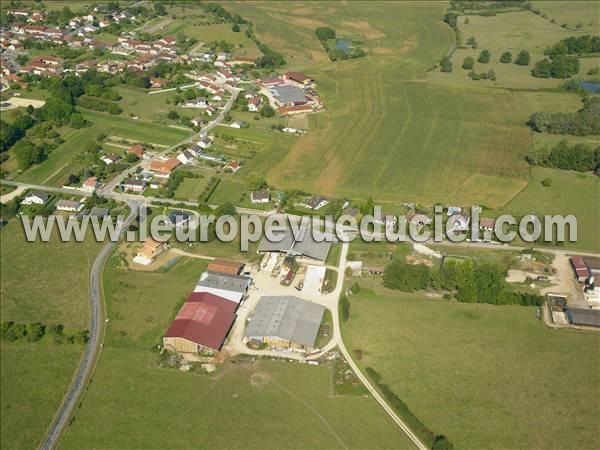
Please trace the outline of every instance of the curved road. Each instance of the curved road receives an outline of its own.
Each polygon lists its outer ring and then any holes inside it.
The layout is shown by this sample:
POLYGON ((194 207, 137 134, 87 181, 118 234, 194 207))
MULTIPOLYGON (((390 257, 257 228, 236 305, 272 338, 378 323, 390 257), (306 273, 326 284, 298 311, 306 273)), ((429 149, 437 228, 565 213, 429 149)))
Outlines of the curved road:
MULTIPOLYGON (((108 241, 94 261, 90 276, 90 329, 89 340, 86 346, 74 380, 69 388, 46 436, 40 447, 43 450, 50 450, 55 447, 76 406, 94 367, 101 342, 104 316, 101 303, 102 293, 102 271, 105 263, 117 242, 108 241)), ((131 212, 119 229, 119 234, 127 230, 138 214, 138 204, 130 204, 131 212)))

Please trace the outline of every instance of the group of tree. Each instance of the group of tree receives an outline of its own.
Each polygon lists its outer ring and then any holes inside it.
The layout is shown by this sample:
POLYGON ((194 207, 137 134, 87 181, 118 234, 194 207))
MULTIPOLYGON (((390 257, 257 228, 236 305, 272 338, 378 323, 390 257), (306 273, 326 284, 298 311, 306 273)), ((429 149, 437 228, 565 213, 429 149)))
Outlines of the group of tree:
POLYGON ((25 132, 35 124, 35 120, 28 114, 19 114, 11 123, 0 119, 0 151, 4 152, 11 148, 16 142, 25 136, 25 132))
POLYGON ((582 172, 589 171, 600 171, 600 147, 594 148, 584 144, 576 144, 571 147, 565 139, 558 144, 550 149, 545 148, 533 150, 525 157, 529 164, 555 168, 566 170, 573 170, 582 172))
POLYGON ((488 79, 494 81, 498 80, 497 79, 495 71, 492 69, 490 69, 486 72, 484 72, 478 73, 474 71, 469 72, 468 76, 473 80, 484 80, 488 79))
POLYGON ((572 36, 562 40, 545 50, 544 54, 550 57, 562 55, 578 54, 579 55, 583 54, 600 53, 600 36, 585 35, 577 37, 572 36))
POLYGON ((574 56, 557 55, 550 58, 551 59, 545 58, 535 63, 534 69, 532 69, 531 73, 534 77, 543 78, 567 78, 579 73, 580 65, 578 58, 574 56))
POLYGON ((400 259, 396 259, 385 269, 383 283, 385 287, 408 292, 428 288, 451 291, 459 302, 502 304, 541 305, 542 297, 512 290, 505 281, 506 270, 499 265, 488 263, 474 264, 471 259, 446 261, 439 270, 431 269, 424 265, 410 265, 400 259))
POLYGON ((88 330, 81 330, 73 334, 67 336, 64 332, 64 328, 62 324, 58 324, 48 327, 40 322, 22 323, 16 323, 12 321, 5 321, 0 324, 0 339, 11 342, 20 340, 24 340, 28 342, 33 342, 41 340, 49 331, 52 336, 55 343, 61 343, 65 340, 69 343, 85 344, 89 339, 89 334, 88 330))
POLYGON ((481 51, 479 56, 477 60, 480 63, 486 64, 489 63, 491 55, 491 54, 487 49, 482 51, 481 51))
POLYGON ((584 135, 600 135, 600 97, 596 96, 583 99, 583 106, 579 111, 571 113, 554 113, 536 112, 529 119, 528 124, 536 131, 557 134, 584 135))
POLYGON ((453 66, 452 62, 448 56, 443 56, 445 57, 442 57, 439 64, 440 64, 440 68, 441 72, 445 72, 447 73, 452 72, 453 66))

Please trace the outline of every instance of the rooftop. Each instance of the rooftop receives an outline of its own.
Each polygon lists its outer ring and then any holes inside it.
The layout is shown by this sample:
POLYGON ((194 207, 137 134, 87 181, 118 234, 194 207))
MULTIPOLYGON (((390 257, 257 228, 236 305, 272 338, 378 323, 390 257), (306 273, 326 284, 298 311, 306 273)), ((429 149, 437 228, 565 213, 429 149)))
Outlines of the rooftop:
POLYGON ((276 337, 313 348, 325 308, 321 305, 303 300, 294 296, 267 296, 260 299, 254 314, 245 332, 246 337, 276 337))
POLYGON ((277 85, 270 88, 271 91, 280 103, 306 103, 306 97, 304 92, 301 88, 291 85, 287 85, 277 85))
POLYGON ((299 255, 323 261, 326 259, 332 243, 327 241, 317 242, 313 237, 311 232, 306 228, 302 228, 295 238, 291 228, 287 228, 283 230, 272 229, 273 234, 278 237, 283 235, 282 241, 276 242, 268 240, 265 233, 258 247, 258 252, 284 252, 296 255, 299 255))
POLYGON ((251 281, 248 277, 230 274, 220 273, 207 270, 201 276, 198 282, 197 286, 208 288, 218 289, 240 293, 244 293, 247 289, 251 281))

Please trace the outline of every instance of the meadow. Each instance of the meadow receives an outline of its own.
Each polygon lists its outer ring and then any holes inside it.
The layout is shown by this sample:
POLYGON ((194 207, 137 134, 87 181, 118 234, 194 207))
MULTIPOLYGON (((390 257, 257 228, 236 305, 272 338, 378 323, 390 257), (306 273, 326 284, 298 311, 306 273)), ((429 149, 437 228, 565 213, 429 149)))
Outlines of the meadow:
MULTIPOLYGON (((63 324, 65 329, 80 330, 88 327, 89 283, 89 269, 101 245, 92 239, 87 239, 81 243, 59 241, 56 233, 48 243, 27 243, 19 221, 13 218, 0 232, 0 252, 2 259, 0 290, 0 316, 3 321, 11 320, 18 323, 41 322, 47 325, 63 324)), ((3 448, 36 448, 43 437, 68 387, 83 350, 83 346, 71 344, 54 344, 48 336, 37 342, 2 342, 0 348, 1 392, 1 428, 0 438, 3 448)))
MULTIPOLYGON (((544 50, 560 40, 574 35, 573 31, 561 27, 561 22, 556 23, 527 11, 501 13, 491 17, 475 15, 463 16, 459 18, 458 26, 464 42, 472 36, 476 38, 478 45, 476 49, 470 47, 457 49, 452 55, 453 71, 449 73, 442 73, 438 69, 428 74, 428 80, 473 86, 503 87, 528 89, 553 88, 561 86, 565 80, 548 78, 549 79, 535 78, 530 74, 535 62, 544 58, 544 50), (461 67, 465 57, 473 57, 476 61, 473 70, 478 73, 494 69, 498 80, 471 80, 467 75, 470 71, 461 67), (526 66, 514 64, 517 54, 522 50, 529 51, 531 58, 530 64, 526 66), (486 64, 477 62, 478 55, 486 48, 491 54, 490 62, 486 64), (507 51, 512 52, 513 62, 505 64, 499 62, 500 55, 507 51)), ((591 68, 598 66, 600 58, 585 58, 580 60, 581 65, 580 78, 591 68)), ((591 15, 593 2, 588 2, 587 10, 591 15)), ((579 4, 573 10, 584 11, 583 5, 579 4)), ((559 4, 562 2, 551 2, 559 4)))
POLYGON ((60 241, 56 231, 49 242, 27 242, 20 221, 13 219, 0 232, 0 244, 2 256, 1 294, 0 311, 3 320, 12 320, 16 322, 39 321, 48 324, 62 323, 65 327, 80 328, 87 328, 89 300, 88 296, 89 276, 89 269, 102 244, 89 237, 81 243, 60 241))
POLYGON ((362 350, 361 367, 373 367, 391 388, 430 429, 447 436, 456 448, 597 448, 600 444, 596 423, 600 408, 600 394, 597 376, 600 366, 600 358, 597 351, 600 339, 596 333, 548 329, 536 319, 534 308, 455 303, 403 295, 390 297, 378 296, 364 290, 350 298, 350 318, 342 331, 348 348, 362 350))
POLYGON ((527 214, 535 214, 539 216, 550 214, 558 214, 563 215, 572 214, 577 218, 578 230, 578 242, 570 243, 565 243, 565 247, 586 251, 600 252, 600 236, 598 232, 600 213, 600 179, 591 173, 582 173, 538 167, 533 167, 531 173, 531 178, 526 188, 521 192, 499 211, 495 211, 493 215, 506 214, 510 213, 519 216, 527 214), (552 186, 543 186, 542 181, 547 178, 551 178, 552 186))
POLYGON ((66 392, 83 351, 83 346, 72 344, 54 344, 49 337, 40 341, 31 343, 25 342, 0 342, 0 386, 2 393, 0 400, 0 438, 3 449, 32 449, 37 448, 44 436, 66 392))
POLYGON ((118 253, 109 258, 104 280, 108 318, 107 337, 90 386, 61 443, 61 448, 117 447, 190 448, 407 448, 411 445, 371 397, 334 395, 331 366, 312 366, 270 361, 229 360, 212 376, 193 371, 189 373, 157 366, 158 354, 149 348, 159 341, 181 303, 193 287, 207 261, 183 257, 170 269, 161 269, 155 273, 131 270, 118 253))

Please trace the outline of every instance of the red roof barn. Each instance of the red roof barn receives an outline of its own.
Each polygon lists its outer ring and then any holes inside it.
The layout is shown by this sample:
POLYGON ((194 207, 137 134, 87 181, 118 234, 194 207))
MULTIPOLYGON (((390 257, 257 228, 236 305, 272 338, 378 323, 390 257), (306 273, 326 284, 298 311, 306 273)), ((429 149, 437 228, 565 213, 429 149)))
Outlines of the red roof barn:
POLYGON ((204 349, 216 351, 220 350, 235 320, 235 312, 237 308, 237 303, 209 293, 201 293, 193 292, 188 298, 163 338, 163 344, 166 348, 180 352, 188 352, 195 353, 204 349))

